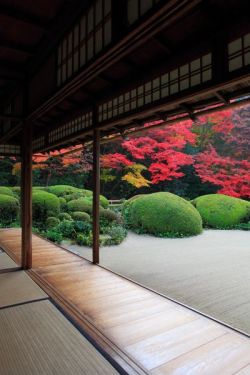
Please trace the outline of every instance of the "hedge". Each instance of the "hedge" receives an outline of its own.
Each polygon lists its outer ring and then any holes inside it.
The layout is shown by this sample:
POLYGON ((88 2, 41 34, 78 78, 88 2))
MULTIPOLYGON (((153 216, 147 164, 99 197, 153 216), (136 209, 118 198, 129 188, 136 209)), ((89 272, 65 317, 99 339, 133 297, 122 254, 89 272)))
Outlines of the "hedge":
POLYGON ((78 198, 80 199, 73 200, 68 203, 68 210, 71 212, 83 212, 92 213, 92 201, 87 198, 78 198))
POLYGON ((60 212, 60 202, 57 196, 54 195, 50 193, 41 191, 35 191, 32 195, 32 201, 33 217, 34 221, 40 222, 45 221, 48 217, 52 216, 57 217, 60 212))
POLYGON ((81 189, 68 185, 51 185, 53 186, 49 186, 47 189, 48 192, 53 194, 59 197, 61 196, 64 197, 65 195, 81 191, 81 189))
POLYGON ((72 212, 72 215, 71 215, 74 220, 79 221, 85 221, 90 222, 90 215, 88 214, 89 213, 83 212, 75 211, 77 212, 72 212))
POLYGON ((16 220, 18 216, 19 212, 19 203, 17 199, 13 197, 8 195, 0 194, 0 220, 3 224, 7 225, 16 220))
POLYGON ((9 188, 8 187, 0 186, 0 194, 3 195, 14 196, 14 195, 13 191, 9 188))
POLYGON ((52 228, 57 226, 60 222, 60 220, 58 218, 54 217, 48 217, 46 221, 46 224, 47 228, 52 228))
POLYGON ((141 196, 131 202, 125 213, 127 217, 127 222, 131 228, 139 232, 152 234, 157 236, 170 237, 178 237, 196 235, 202 232, 202 220, 199 212, 195 209, 191 203, 180 197, 171 193, 164 192, 155 193, 141 196))
POLYGON ((61 221, 66 220, 67 220, 71 221, 72 219, 71 215, 65 212, 63 212, 59 214, 58 217, 61 221))
POLYGON ((203 220, 205 226, 208 227, 222 229, 231 228, 240 223, 246 221, 250 215, 250 202, 245 201, 241 199, 221 194, 209 194, 197 198, 192 201, 193 204, 199 212, 203 220))

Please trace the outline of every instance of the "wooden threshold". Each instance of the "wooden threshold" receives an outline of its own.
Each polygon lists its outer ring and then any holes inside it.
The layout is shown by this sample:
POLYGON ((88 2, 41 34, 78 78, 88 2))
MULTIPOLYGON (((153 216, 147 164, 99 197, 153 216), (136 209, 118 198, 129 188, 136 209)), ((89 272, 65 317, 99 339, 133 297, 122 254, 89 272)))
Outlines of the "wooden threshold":
MULTIPOLYGON (((99 350, 103 352, 110 361, 121 372, 131 374, 171 374, 176 372, 180 374, 215 374, 219 373, 238 374, 250 365, 250 343, 247 337, 205 317, 133 282, 117 275, 41 238, 33 235, 33 268, 27 272, 32 278, 53 300, 56 305, 68 316, 99 350)), ((20 230, 0 230, 0 246, 8 248, 8 252, 18 259, 20 252, 20 230)))

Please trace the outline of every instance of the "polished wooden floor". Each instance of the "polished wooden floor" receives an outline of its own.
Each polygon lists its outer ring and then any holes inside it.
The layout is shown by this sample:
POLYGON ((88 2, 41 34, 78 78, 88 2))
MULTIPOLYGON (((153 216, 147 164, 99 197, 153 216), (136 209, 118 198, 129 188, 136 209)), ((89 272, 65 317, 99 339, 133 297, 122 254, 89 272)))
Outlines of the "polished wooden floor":
MULTIPOLYGON (((30 274, 56 301, 72 319, 96 341, 114 359, 129 373, 139 373, 191 375, 201 374, 203 375, 250 374, 250 342, 248 338, 224 326, 152 292, 121 277, 112 273, 36 236, 33 236, 33 268, 30 274)), ((0 230, 0 244, 16 262, 20 261, 20 231, 16 229, 0 230)))

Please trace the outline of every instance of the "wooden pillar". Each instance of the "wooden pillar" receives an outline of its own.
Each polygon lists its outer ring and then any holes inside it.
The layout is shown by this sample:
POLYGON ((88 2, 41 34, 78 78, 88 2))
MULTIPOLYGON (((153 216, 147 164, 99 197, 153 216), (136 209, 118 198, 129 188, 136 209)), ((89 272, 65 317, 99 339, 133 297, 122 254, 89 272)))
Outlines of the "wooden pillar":
POLYGON ((99 221, 100 215, 99 216, 100 193, 100 133, 99 129, 94 129, 93 152, 93 247, 92 249, 93 263, 98 264, 99 262, 99 246, 100 248, 99 239, 99 221))
POLYGON ((21 205, 22 237, 22 269, 30 269, 32 266, 32 127, 30 123, 23 122, 22 143, 22 163, 21 186, 21 205))

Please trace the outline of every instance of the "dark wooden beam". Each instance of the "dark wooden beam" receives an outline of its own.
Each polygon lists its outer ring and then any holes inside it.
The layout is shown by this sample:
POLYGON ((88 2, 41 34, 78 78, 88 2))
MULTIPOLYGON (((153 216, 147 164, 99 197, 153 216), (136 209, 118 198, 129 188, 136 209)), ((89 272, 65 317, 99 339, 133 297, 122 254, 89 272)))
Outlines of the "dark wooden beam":
POLYGON ((46 30, 48 27, 49 23, 47 18, 41 17, 38 16, 28 11, 17 10, 15 7, 13 7, 1 4, 0 13, 0 15, 5 16, 11 19, 12 22, 16 21, 21 22, 23 23, 42 30, 46 30))
POLYGON ((31 123, 26 123, 24 120, 23 125, 22 152, 22 164, 21 187, 21 198, 22 232, 22 269, 28 269, 32 268, 32 128, 31 123))
POLYGON ((155 35, 152 39, 156 45, 158 45, 166 54, 170 54, 174 52, 174 49, 171 45, 170 47, 170 43, 158 35, 155 35))
POLYGON ((32 48, 27 47, 27 45, 24 45, 19 43, 7 42, 0 40, 0 49, 10 50, 15 52, 24 54, 28 56, 32 56, 36 53, 35 52, 32 48))
POLYGON ((15 115, 9 114, 0 113, 0 120, 5 120, 18 121, 22 121, 22 116, 15 115))
POLYGON ((230 100, 225 97, 225 96, 222 92, 218 91, 216 92, 215 93, 216 97, 222 102, 227 105, 230 104, 230 100))
POLYGON ((100 133, 99 129, 95 128, 94 130, 93 151, 93 249, 92 247, 93 255, 93 260, 94 265, 99 263, 99 249, 100 245, 99 240, 99 223, 100 215, 99 211, 100 199, 100 133))
POLYGON ((185 112, 187 112, 191 120, 194 121, 196 120, 196 115, 195 115, 193 110, 189 105, 185 103, 181 103, 180 106, 185 112))

